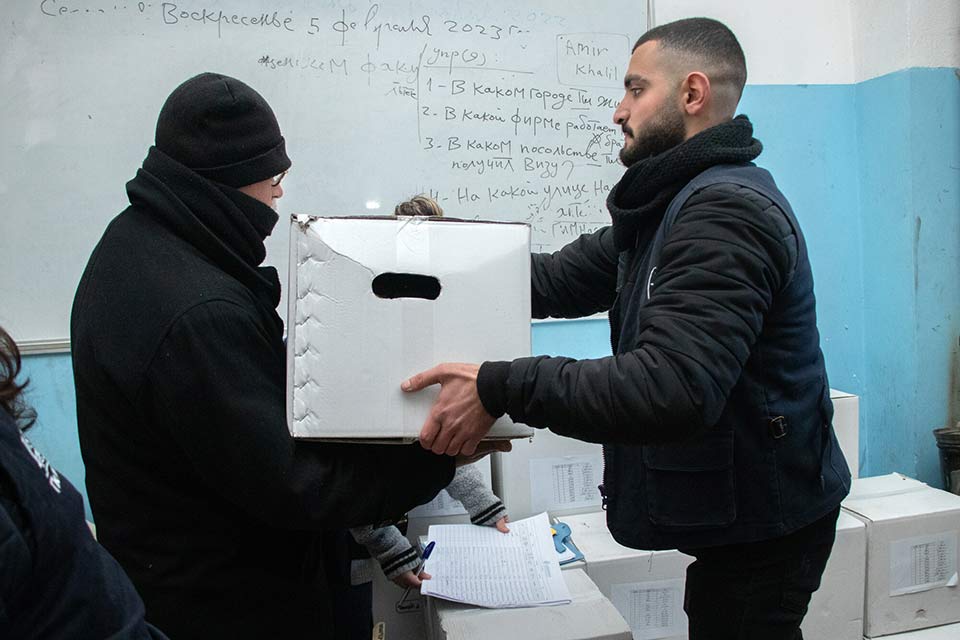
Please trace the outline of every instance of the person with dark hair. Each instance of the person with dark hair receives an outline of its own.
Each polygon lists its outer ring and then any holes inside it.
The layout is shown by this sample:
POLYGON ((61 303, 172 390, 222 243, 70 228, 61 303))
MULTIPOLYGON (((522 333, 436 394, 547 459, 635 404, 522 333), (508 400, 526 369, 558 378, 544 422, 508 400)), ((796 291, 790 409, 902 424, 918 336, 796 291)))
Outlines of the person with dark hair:
POLYGON ((57 471, 31 443, 24 432, 34 423, 35 413, 24 403, 23 392, 27 382, 18 383, 21 361, 17 345, 5 330, 0 327, 0 568, 0 638, 11 640, 39 638, 115 638, 119 640, 149 639, 160 640, 167 637, 144 620, 144 605, 124 571, 93 537, 85 521, 82 497, 70 482, 57 471))
POLYGON ((274 205, 283 194, 282 179, 291 165, 277 119, 263 97, 241 80, 206 72, 184 82, 170 94, 159 113, 154 142, 135 177, 126 184, 130 205, 109 224, 82 274, 72 310, 71 335, 81 449, 86 466, 88 494, 101 541, 127 571, 143 598, 149 618, 175 638, 340 638, 348 634, 334 625, 331 589, 341 564, 335 553, 349 526, 392 521, 409 509, 433 498, 453 478, 454 461, 412 446, 356 445, 294 441, 287 428, 285 405, 286 363, 282 321, 276 311, 281 289, 276 269, 260 266, 265 257, 264 241, 279 220, 274 205))
POLYGON ((580 317, 603 311, 609 312, 613 356, 582 360, 543 356, 477 365, 444 363, 401 384, 410 393, 436 383, 443 386, 420 435, 421 444, 437 453, 470 453, 498 416, 604 445, 604 481, 600 488, 610 531, 619 543, 638 549, 678 548, 696 558, 687 571, 685 602, 690 639, 800 639, 800 624, 820 579, 833 544, 840 502, 849 490, 851 477, 831 424, 833 410, 817 326, 812 274, 804 237, 789 203, 767 171, 753 164, 762 148, 746 115, 734 116, 746 79, 745 57, 732 31, 714 19, 696 18, 655 27, 636 42, 624 78, 625 93, 612 118, 625 134, 620 157, 627 170, 607 198, 612 224, 578 239, 555 253, 532 256, 532 309, 536 317, 580 317))

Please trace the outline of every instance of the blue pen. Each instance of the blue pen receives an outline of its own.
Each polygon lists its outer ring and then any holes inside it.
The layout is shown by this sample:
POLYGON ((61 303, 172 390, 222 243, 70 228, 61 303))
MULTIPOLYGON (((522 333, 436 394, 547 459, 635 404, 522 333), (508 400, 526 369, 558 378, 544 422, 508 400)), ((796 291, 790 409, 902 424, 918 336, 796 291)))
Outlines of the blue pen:
MULTIPOLYGON (((424 550, 419 564, 417 568, 414 572, 414 575, 418 577, 422 571, 425 564, 435 546, 435 542, 431 540, 427 545, 424 550)), ((407 597, 412 589, 412 587, 407 587, 401 600, 401 602, 405 601, 407 597)))
POLYGON ((433 550, 436 542, 432 541, 428 543, 423 552, 420 564, 414 574, 414 575, 419 576, 423 569, 426 561, 429 557, 433 550))

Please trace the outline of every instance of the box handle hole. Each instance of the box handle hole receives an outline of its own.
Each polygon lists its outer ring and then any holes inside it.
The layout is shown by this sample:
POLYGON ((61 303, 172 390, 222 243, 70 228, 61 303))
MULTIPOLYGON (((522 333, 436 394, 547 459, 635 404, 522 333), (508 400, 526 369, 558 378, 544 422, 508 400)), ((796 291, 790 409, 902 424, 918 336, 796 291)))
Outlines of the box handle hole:
POLYGON ((436 277, 418 274, 400 273, 384 273, 375 277, 372 283, 373 292, 377 297, 386 299, 409 298, 416 298, 434 300, 439 296, 441 289, 440 282, 436 277))

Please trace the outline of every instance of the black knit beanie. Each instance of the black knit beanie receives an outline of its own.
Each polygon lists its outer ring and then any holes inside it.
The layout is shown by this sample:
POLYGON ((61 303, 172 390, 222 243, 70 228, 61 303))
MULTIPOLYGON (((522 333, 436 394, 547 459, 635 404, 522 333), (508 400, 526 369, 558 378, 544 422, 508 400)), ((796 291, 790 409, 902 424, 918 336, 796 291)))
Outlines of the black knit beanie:
POLYGON ((231 187, 245 186, 276 176, 292 166, 285 150, 285 142, 273 111, 261 95, 243 82, 227 76, 205 72, 184 82, 171 93, 162 107, 157 123, 155 143, 159 150, 206 178, 231 187))

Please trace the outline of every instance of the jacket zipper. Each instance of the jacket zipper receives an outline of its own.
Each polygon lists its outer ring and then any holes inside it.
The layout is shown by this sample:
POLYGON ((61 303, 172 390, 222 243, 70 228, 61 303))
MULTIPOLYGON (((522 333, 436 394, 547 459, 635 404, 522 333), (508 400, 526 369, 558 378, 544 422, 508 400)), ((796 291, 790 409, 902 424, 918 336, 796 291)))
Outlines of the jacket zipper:
MULTIPOLYGON (((616 355, 617 347, 615 343, 614 322, 614 318, 611 314, 615 311, 619 313, 618 303, 620 303, 623 290, 628 284, 628 280, 633 272, 634 263, 641 258, 639 250, 635 248, 633 256, 629 256, 623 275, 623 282, 618 287, 615 299, 608 312, 608 320, 610 324, 610 342, 612 355, 616 355)), ((611 499, 606 490, 605 484, 606 470, 608 464, 607 455, 607 449, 606 445, 602 445, 602 471, 601 484, 597 486, 601 496, 601 508, 605 511, 608 509, 611 499)), ((616 330, 618 334, 623 329, 618 317, 616 330)), ((618 284, 620 281, 619 264, 618 266, 618 284)))
MULTIPOLYGON (((605 479, 607 464, 607 445, 601 445, 602 460, 601 483, 598 487, 599 492, 601 496, 601 510, 606 511, 609 505, 609 496, 605 489, 605 479)), ((612 318, 607 317, 611 327, 610 338, 611 352, 614 356, 616 348, 614 342, 613 323, 612 318)), ((615 308, 620 298, 620 291, 618 291, 615 301, 611 307, 611 311, 615 308)))

